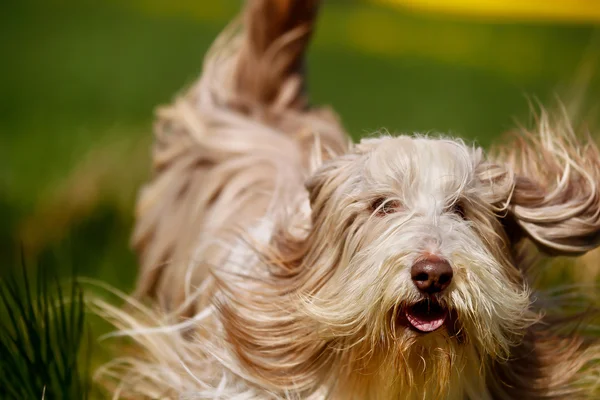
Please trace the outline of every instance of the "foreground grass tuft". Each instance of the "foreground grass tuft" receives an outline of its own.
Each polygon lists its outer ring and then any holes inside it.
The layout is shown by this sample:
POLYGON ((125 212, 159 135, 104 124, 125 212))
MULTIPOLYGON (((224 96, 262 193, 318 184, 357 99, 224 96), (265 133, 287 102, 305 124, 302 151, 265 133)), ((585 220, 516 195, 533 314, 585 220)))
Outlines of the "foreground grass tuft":
POLYGON ((5 272, 0 279, 0 399, 88 399, 91 393, 90 364, 90 332, 87 327, 84 294, 82 289, 73 276, 67 281, 60 282, 56 272, 39 266, 31 271, 22 261, 21 268, 5 268, 5 272))

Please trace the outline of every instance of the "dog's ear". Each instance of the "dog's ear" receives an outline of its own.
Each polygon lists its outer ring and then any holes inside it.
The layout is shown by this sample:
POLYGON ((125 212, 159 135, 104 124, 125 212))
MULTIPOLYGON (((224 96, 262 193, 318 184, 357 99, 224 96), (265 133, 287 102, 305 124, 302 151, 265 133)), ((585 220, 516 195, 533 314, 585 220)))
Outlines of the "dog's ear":
POLYGON ((336 189, 342 185, 351 186, 361 179, 363 164, 357 161, 383 142, 390 139, 390 136, 381 136, 376 138, 364 138, 358 143, 349 147, 350 152, 344 155, 331 159, 320 166, 307 181, 305 186, 309 194, 311 208, 314 210, 323 204, 326 200, 331 198, 336 189))
POLYGON ((320 204, 330 198, 335 188, 339 186, 345 177, 341 172, 348 163, 347 156, 343 156, 327 162, 318 169, 315 172, 307 181, 305 186, 309 194, 310 203, 312 208, 314 208, 316 204, 320 204))
POLYGON ((539 134, 522 132, 510 146, 501 151, 499 161, 504 164, 506 169, 498 168, 496 178, 502 177, 501 181, 505 183, 504 190, 511 189, 506 201, 507 211, 505 218, 505 226, 510 226, 509 239, 514 242, 524 235, 530 238, 542 251, 554 255, 577 255, 597 247, 600 243, 600 154, 596 146, 589 137, 586 144, 578 143, 571 125, 565 120, 551 121, 546 112, 542 111, 538 123, 539 134))

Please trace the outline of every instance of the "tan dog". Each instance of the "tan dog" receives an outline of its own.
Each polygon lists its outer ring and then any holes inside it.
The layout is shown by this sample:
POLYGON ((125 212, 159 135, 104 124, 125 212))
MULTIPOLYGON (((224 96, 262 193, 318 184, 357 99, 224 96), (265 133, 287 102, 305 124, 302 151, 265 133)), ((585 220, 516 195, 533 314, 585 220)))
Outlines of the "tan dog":
POLYGON ((159 111, 154 158, 156 176, 139 197, 134 243, 142 264, 137 295, 156 299, 158 312, 150 312, 134 301, 127 312, 104 305, 107 315, 140 346, 134 356, 116 360, 100 372, 117 378, 117 395, 204 399, 514 399, 588 398, 598 383, 599 347, 576 333, 567 314, 545 315, 527 283, 528 263, 521 246, 529 241, 548 254, 582 254, 598 245, 600 236, 600 154, 594 145, 578 146, 567 123, 556 123, 543 111, 539 119, 539 133, 526 135, 492 157, 456 139, 400 136, 370 138, 353 145, 332 112, 308 106, 304 92, 303 58, 317 10, 318 0, 249 0, 243 28, 233 27, 222 35, 207 58, 202 77, 187 94, 159 111))

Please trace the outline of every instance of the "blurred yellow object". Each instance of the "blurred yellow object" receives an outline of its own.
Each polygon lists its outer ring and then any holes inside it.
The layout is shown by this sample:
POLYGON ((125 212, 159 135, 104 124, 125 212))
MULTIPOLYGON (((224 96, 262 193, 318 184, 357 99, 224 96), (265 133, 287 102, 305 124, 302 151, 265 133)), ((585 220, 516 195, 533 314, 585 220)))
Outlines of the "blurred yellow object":
POLYGON ((533 20, 596 23, 600 22, 600 0, 372 0, 370 2, 429 12, 434 12, 479 18, 502 20, 533 20))

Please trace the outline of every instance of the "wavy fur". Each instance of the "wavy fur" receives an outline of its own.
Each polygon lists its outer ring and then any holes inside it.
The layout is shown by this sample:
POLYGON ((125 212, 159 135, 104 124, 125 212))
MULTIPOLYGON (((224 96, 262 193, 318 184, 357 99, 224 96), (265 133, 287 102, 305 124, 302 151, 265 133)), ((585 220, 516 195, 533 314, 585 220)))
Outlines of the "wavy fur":
POLYGON ((457 139, 401 136, 371 138, 353 146, 333 113, 308 106, 304 92, 303 57, 317 10, 317 1, 255 0, 248 2, 244 26, 227 29, 207 57, 202 77, 186 94, 159 111, 154 158, 156 176, 141 193, 133 242, 140 256, 141 268, 137 295, 154 298, 156 306, 151 311, 131 297, 127 311, 98 300, 96 309, 120 329, 115 334, 133 340, 133 355, 119 358, 99 371, 99 377, 112 384, 114 396, 207 399, 440 399, 535 399, 586 398, 597 389, 599 346, 583 336, 567 313, 546 314, 527 283, 528 264, 516 249, 527 238, 547 252, 563 254, 582 253, 598 245, 600 156, 595 146, 580 147, 568 125, 553 124, 543 111, 536 132, 493 158, 457 139), (447 291, 424 298, 411 281, 409 268, 428 253, 449 261, 455 274, 447 291), (436 302, 448 310, 448 321, 443 328, 425 335, 410 329, 404 316, 409 305, 425 300, 436 302))

